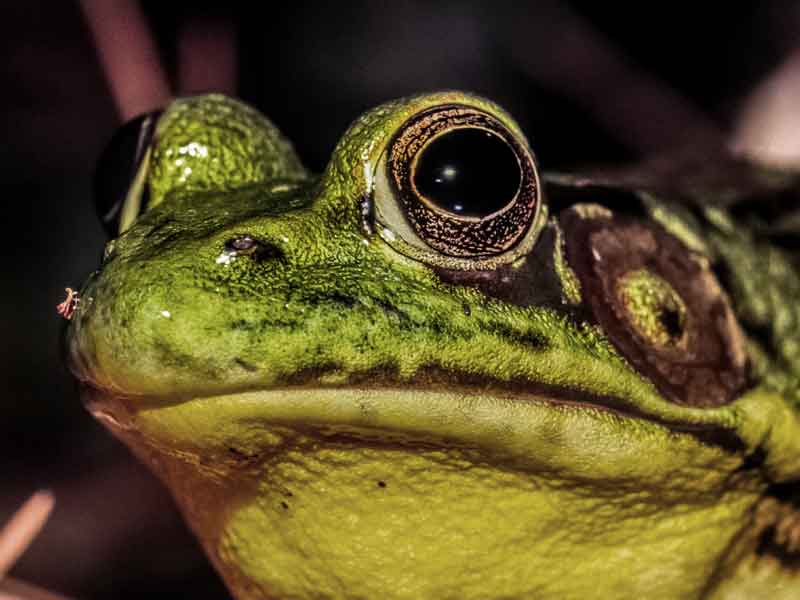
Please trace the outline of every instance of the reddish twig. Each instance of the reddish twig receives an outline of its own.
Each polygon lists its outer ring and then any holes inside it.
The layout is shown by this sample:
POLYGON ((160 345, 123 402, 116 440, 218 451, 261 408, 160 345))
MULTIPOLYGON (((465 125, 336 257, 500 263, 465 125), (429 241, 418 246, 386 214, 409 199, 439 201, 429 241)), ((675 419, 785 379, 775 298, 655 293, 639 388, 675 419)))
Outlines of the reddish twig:
POLYGON ((800 169, 800 49, 793 52, 772 75, 765 80, 746 101, 740 114, 739 121, 731 142, 732 151, 775 167, 800 169))
POLYGON ((169 102, 171 95, 168 79, 161 65, 156 45, 149 31, 145 18, 136 2, 132 0, 81 0, 81 6, 96 46, 101 64, 122 120, 127 120, 139 114, 165 106, 169 102))
POLYGON ((0 579, 4 576, 28 547, 44 525, 52 510, 55 502, 52 493, 48 491, 39 491, 29 498, 17 511, 0 531, 0 579))
POLYGON ((6 577, 6 574, 35 539, 47 520, 55 504, 54 496, 50 491, 42 490, 32 495, 16 512, 0 531, 0 600, 67 600, 64 597, 23 582, 6 577))
POLYGON ((65 596, 60 595, 12 578, 7 578, 0 581, 0 600, 70 600, 65 596))

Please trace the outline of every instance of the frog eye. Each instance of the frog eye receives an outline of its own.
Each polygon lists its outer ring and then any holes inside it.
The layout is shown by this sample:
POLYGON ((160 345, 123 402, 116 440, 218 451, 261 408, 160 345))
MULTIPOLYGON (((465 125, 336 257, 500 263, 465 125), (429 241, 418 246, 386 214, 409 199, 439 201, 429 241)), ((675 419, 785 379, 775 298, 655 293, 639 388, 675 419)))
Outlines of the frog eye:
POLYGON ((747 385, 747 361, 743 336, 726 295, 717 281, 706 258, 690 250, 679 240, 657 224, 642 220, 626 219, 585 209, 574 207, 561 214, 560 221, 564 229, 569 263, 579 277, 583 296, 599 325, 617 349, 630 363, 651 380, 666 398, 679 404, 698 407, 721 406, 733 400, 747 385))
POLYGON ((526 144, 494 116, 474 108, 458 105, 444 105, 422 112, 405 123, 389 145, 386 162, 386 176, 398 209, 414 237, 427 247, 449 257, 468 258, 499 255, 516 246, 531 227, 540 207, 540 187, 535 161, 526 144))
POLYGON ((109 236, 113 238, 124 232, 147 205, 147 187, 146 178, 149 153, 160 111, 154 111, 135 118, 125 124, 116 132, 101 155, 96 167, 94 182, 94 197, 96 210, 102 225, 109 236))

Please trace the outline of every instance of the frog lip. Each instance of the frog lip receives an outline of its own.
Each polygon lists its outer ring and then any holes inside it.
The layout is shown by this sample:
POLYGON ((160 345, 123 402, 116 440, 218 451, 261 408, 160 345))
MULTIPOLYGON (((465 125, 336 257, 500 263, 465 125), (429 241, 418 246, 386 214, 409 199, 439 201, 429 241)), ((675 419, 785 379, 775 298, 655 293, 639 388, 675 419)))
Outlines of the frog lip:
MULTIPOLYGON (((98 396, 112 397, 139 408, 156 408, 188 402, 201 402, 224 396, 234 397, 255 394, 283 394, 289 396, 317 391, 362 392, 366 395, 376 393, 402 393, 417 390, 424 393, 453 394, 465 397, 481 396, 524 405, 548 406, 561 410, 566 409, 577 412, 610 414, 622 420, 638 420, 653 423, 673 433, 689 435, 704 444, 716 446, 733 453, 743 452, 745 444, 733 428, 710 417, 701 421, 683 418, 680 414, 658 414, 645 410, 624 397, 601 395, 573 388, 544 385, 540 383, 485 381, 478 387, 474 381, 442 382, 433 380, 408 382, 371 380, 336 384, 325 384, 312 377, 305 381, 273 386, 256 386, 244 389, 218 390, 218 393, 197 395, 193 393, 174 395, 167 398, 148 396, 129 396, 103 389, 92 382, 83 380, 82 384, 94 399, 87 402, 87 408, 95 415, 105 413, 94 408, 102 408, 103 401, 97 402, 98 396)), ((712 409, 701 410, 706 416, 711 417, 712 409)), ((674 405, 680 411, 681 407, 674 405)))
MULTIPOLYGON (((746 445, 734 430, 721 424, 712 422, 690 422, 680 418, 654 414, 643 409, 624 397, 594 394, 583 390, 566 387, 551 386, 539 383, 503 382, 495 382, 490 388, 482 387, 485 395, 526 403, 546 404, 556 408, 568 408, 580 411, 597 411, 614 415, 622 419, 647 421, 661 426, 673 432, 689 434, 705 443, 721 447, 731 452, 742 452, 746 445)), ((410 386, 428 391, 454 392, 459 391, 465 394, 474 394, 476 388, 463 384, 426 384, 410 386)), ((384 386, 369 386, 373 389, 383 387, 390 389, 397 386, 388 384, 384 386)), ((358 389, 358 386, 342 386, 351 389, 358 389)))
MULTIPOLYGON (((385 388, 390 389, 400 386, 431 391, 459 391, 466 395, 478 392, 484 395, 500 397, 525 403, 536 402, 577 409, 601 411, 614 414, 622 418, 644 420, 655 423, 677 432, 728 431, 723 437, 738 438, 731 428, 725 426, 713 418, 716 408, 694 408, 679 405, 661 397, 659 403, 664 410, 658 411, 642 406, 632 399, 619 395, 606 395, 567 385, 562 386, 533 381, 525 378, 502 380, 488 376, 449 370, 433 366, 419 370, 411 379, 404 379, 391 372, 371 371, 354 375, 341 384, 322 384, 316 372, 303 373, 293 377, 286 388, 299 387, 385 388), (686 411, 691 412, 691 417, 687 418, 686 411)), ((738 442, 725 445, 740 446, 738 442)))

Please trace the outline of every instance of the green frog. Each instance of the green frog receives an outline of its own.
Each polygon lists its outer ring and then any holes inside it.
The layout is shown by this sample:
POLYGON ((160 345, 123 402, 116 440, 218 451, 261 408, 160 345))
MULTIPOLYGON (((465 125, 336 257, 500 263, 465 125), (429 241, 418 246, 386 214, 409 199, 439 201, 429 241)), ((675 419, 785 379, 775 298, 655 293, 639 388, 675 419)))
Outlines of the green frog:
POLYGON ((749 186, 665 176, 543 174, 525 136, 510 115, 489 100, 459 92, 440 92, 391 101, 364 114, 343 135, 322 175, 310 175, 273 124, 244 103, 218 95, 184 98, 133 123, 118 185, 100 200, 102 217, 112 236, 98 269, 71 301, 66 353, 88 409, 163 480, 213 563, 236 598, 390 598, 394 599, 579 598, 800 598, 800 418, 800 283, 791 214, 785 215, 795 178, 738 165, 732 173, 753 172, 749 186))

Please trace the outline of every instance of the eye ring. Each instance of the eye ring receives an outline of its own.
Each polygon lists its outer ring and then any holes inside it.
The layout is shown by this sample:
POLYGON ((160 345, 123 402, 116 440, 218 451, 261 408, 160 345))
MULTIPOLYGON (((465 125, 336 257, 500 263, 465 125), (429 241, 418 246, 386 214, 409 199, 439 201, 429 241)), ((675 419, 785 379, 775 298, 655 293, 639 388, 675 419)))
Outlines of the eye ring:
MULTIPOLYGON (((499 255, 511 249, 521 241, 535 221, 541 207, 541 188, 536 164, 530 151, 506 126, 493 116, 471 107, 459 105, 444 105, 424 111, 407 122, 390 143, 387 161, 387 178, 392 186, 402 213, 414 231, 427 246, 447 256, 458 258, 470 258, 499 255), (462 161, 467 165, 459 175, 465 181, 456 186, 455 195, 464 194, 471 203, 460 215, 457 202, 449 209, 420 189, 420 164, 432 153, 460 152, 462 161), (478 189, 469 189, 476 181, 478 189), (486 165, 477 164, 483 160, 488 161, 486 165)), ((446 190, 439 200, 454 196, 446 190)))

